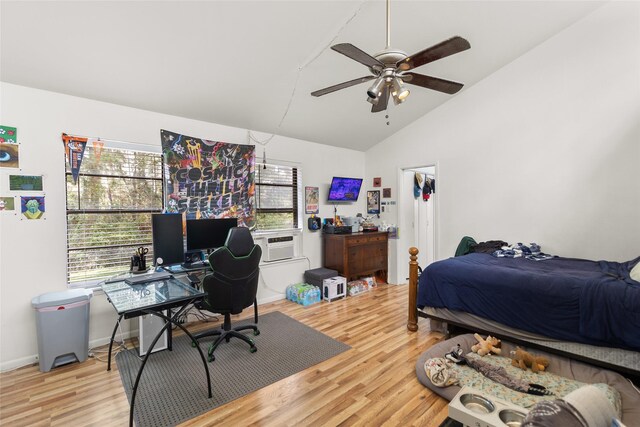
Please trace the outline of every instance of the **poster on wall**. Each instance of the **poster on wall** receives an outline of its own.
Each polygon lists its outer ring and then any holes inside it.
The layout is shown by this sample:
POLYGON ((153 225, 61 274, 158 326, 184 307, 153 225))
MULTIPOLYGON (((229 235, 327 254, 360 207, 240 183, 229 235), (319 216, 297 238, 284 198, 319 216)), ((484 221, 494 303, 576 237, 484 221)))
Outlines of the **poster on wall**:
POLYGON ((232 144, 190 137, 161 129, 161 135, 165 181, 165 204, 167 213, 186 213, 187 219, 214 218, 238 218, 238 226, 245 226, 251 229, 255 228, 256 223, 255 206, 255 147, 251 145, 232 144))
POLYGON ((15 144, 8 144, 4 143, 0 145, 0 168, 19 168, 19 145, 15 144))
POLYGON ((319 214, 319 187, 314 187, 307 186, 305 189, 305 214, 319 214))
POLYGON ((10 191, 43 191, 43 176, 19 175, 9 175, 9 187, 10 191))
POLYGON ((0 144, 4 143, 9 144, 18 144, 17 137, 17 128, 8 126, 0 125, 0 144))
POLYGON ((45 211, 45 200, 44 196, 21 196, 21 211, 24 219, 34 220, 43 218, 45 211))
POLYGON ((374 191, 367 191, 367 214, 380 214, 380 190, 374 191))
POLYGON ((0 211, 13 211, 15 210, 15 206, 14 197, 0 197, 0 211))
POLYGON ((68 135, 63 133, 62 137, 65 147, 65 154, 67 162, 69 163, 72 174, 74 184, 76 184, 78 179, 80 169, 87 142, 87 138, 68 135))

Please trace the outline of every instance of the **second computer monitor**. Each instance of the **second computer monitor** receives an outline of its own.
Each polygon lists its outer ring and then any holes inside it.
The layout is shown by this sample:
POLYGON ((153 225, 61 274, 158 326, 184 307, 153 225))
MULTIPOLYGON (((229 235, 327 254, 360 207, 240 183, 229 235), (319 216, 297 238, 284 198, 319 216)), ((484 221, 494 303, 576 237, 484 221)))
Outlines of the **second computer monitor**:
POLYGON ((187 220, 186 235, 187 233, 187 251, 208 250, 224 246, 228 233, 230 229, 237 226, 237 218, 223 218, 219 219, 197 219, 187 220))
POLYGON ((152 233, 154 253, 154 265, 167 265, 184 262, 184 252, 182 223, 182 215, 176 214, 152 214, 152 233))

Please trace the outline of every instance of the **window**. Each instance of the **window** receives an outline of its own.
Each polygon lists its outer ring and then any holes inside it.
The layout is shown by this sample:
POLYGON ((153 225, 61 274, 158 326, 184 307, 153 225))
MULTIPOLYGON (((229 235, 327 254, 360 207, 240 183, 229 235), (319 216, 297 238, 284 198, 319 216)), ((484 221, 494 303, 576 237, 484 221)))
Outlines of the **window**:
MULTIPOLYGON (((77 184, 73 183, 70 167, 66 165, 67 216, 67 271, 68 283, 72 286, 84 286, 94 284, 100 280, 129 270, 131 257, 139 246, 144 246, 152 250, 151 214, 162 212, 162 159, 160 154, 128 150, 104 146, 99 157, 89 142, 86 147, 77 184)), ((153 253, 148 253, 147 260, 153 260, 153 253)))
POLYGON ((294 167, 268 164, 264 169, 265 164, 256 163, 255 177, 256 185, 256 205, 257 231, 298 228, 299 223, 298 214, 298 169, 294 167))

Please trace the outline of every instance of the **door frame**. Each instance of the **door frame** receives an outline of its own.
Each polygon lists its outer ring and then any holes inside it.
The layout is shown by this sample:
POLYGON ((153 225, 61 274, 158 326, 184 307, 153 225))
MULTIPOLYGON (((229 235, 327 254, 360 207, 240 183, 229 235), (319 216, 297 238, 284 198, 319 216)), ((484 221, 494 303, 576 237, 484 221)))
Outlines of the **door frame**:
MULTIPOLYGON (((403 185, 403 181, 405 173, 418 169, 430 167, 434 168, 435 183, 439 183, 439 166, 438 162, 425 162, 425 164, 398 168, 397 173, 398 203, 398 218, 399 236, 396 247, 396 265, 397 263, 395 282, 399 284, 408 283, 408 280, 402 272, 406 270, 400 266, 404 264, 408 266, 410 242, 413 240, 413 236, 407 236, 410 224, 406 222, 404 216, 399 213, 409 210, 414 214, 412 220, 415 224, 415 213, 413 205, 408 206, 406 202, 407 192, 413 191, 403 185)), ((434 251, 433 257, 434 261, 439 259, 440 248, 439 205, 437 199, 440 197, 435 197, 429 201, 434 203, 433 209, 434 251)), ((439 193, 441 187, 437 184, 439 193)))

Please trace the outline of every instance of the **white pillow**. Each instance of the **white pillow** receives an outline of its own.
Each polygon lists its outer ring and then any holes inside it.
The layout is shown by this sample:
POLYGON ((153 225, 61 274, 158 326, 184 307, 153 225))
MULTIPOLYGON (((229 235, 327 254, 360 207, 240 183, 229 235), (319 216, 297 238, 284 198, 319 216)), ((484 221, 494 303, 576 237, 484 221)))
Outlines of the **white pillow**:
POLYGON ((640 282, 640 262, 638 262, 632 269, 630 272, 630 276, 632 280, 636 280, 634 281, 640 282))

